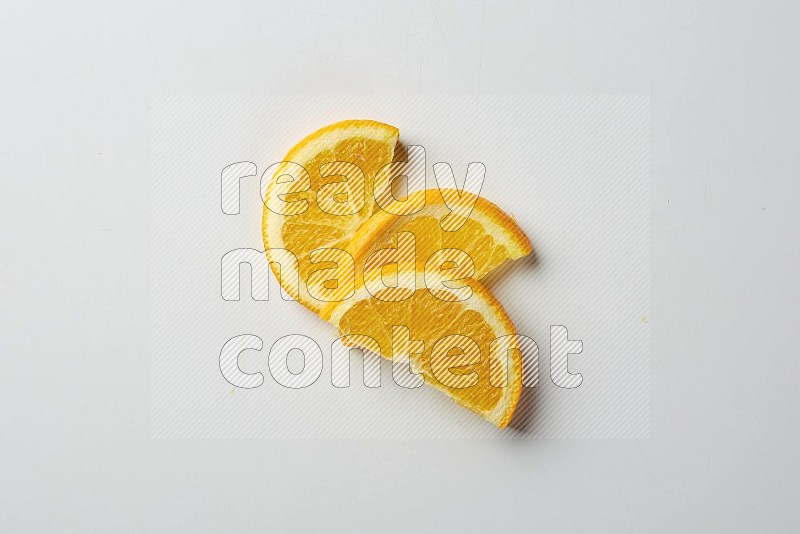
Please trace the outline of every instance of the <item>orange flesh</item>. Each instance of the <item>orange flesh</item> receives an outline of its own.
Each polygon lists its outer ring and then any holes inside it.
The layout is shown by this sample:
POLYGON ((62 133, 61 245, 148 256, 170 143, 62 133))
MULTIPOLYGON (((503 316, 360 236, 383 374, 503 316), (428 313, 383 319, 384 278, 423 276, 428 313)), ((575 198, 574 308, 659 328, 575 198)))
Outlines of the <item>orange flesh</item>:
POLYGON ((501 244, 496 244, 492 236, 488 235, 481 224, 469 218, 456 232, 445 232, 439 226, 439 219, 431 216, 420 216, 400 217, 397 223, 379 235, 363 257, 367 258, 373 252, 380 249, 396 245, 397 234, 401 232, 410 232, 414 234, 416 243, 416 262, 419 269, 424 268, 426 260, 436 251, 447 248, 462 250, 472 258, 475 266, 475 278, 480 279, 507 259, 507 251, 505 246, 501 244))
POLYGON ((356 137, 340 141, 333 150, 322 151, 312 160, 303 164, 310 176, 311 186, 309 191, 289 194, 284 197, 287 202, 303 199, 308 201, 309 207, 304 213, 287 217, 282 226, 282 237, 286 249, 295 254, 298 258, 300 279, 306 281, 311 272, 330 266, 323 264, 313 265, 309 259, 309 252, 319 248, 346 248, 350 237, 360 223, 372 213, 372 184, 376 171, 391 161, 393 148, 382 142, 356 137), (365 207, 359 213, 344 216, 327 213, 319 208, 316 202, 317 191, 325 184, 344 180, 342 176, 329 176, 322 179, 319 170, 322 164, 336 161, 345 161, 358 165, 364 173, 366 181, 365 192, 367 201, 365 207))
POLYGON ((463 303, 441 301, 424 288, 417 290, 411 298, 401 302, 386 302, 375 298, 357 302, 343 314, 339 324, 340 335, 359 334, 370 336, 380 344, 382 357, 392 359, 391 325, 408 326, 411 340, 423 340, 425 352, 411 356, 414 366, 424 377, 427 383, 444 390, 459 403, 477 412, 484 412, 495 408, 502 397, 503 389, 491 385, 489 381, 489 345, 497 337, 478 311, 464 309, 463 303), (431 351, 436 341, 453 333, 468 336, 476 342, 481 352, 481 359, 479 363, 451 369, 452 374, 466 374, 475 371, 478 375, 478 382, 473 386, 465 388, 449 388, 436 379, 431 370, 431 351))

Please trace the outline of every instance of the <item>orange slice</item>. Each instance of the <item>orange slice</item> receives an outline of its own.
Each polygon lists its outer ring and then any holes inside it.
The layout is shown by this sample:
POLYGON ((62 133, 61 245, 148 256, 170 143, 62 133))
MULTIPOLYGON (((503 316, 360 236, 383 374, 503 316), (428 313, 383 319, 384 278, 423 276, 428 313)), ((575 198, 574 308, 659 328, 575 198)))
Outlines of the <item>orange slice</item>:
POLYGON ((396 127, 370 120, 348 120, 327 126, 308 136, 291 149, 284 159, 284 163, 278 167, 266 189, 262 225, 263 240, 271 268, 283 287, 292 297, 317 314, 325 303, 311 295, 323 291, 319 286, 315 292, 312 272, 326 266, 312 263, 312 252, 318 249, 346 249, 356 231, 372 215, 375 203, 372 186, 376 171, 392 160, 399 133, 396 127), (297 263, 293 264, 281 250, 290 251, 297 259, 297 263), (350 166, 332 162, 345 162, 356 165, 360 171, 350 166), (327 197, 327 203, 319 204, 318 199, 327 197), (351 213, 353 205, 357 210, 351 213))
POLYGON ((470 279, 459 287, 471 294, 463 300, 454 300, 465 296, 454 289, 439 284, 431 285, 431 291, 425 286, 425 274, 418 270, 399 274, 415 278, 416 288, 405 301, 385 301, 396 290, 392 288, 370 294, 362 284, 358 287, 354 296, 346 301, 329 303, 322 311, 322 317, 336 325, 346 344, 357 345, 370 350, 377 350, 387 359, 407 358, 414 372, 422 375, 426 383, 449 396, 457 403, 479 414, 500 428, 505 427, 511 419, 520 396, 522 380, 522 362, 513 324, 502 306, 480 282, 470 279), (365 335, 378 343, 364 343, 365 335), (408 328, 404 335, 393 327, 408 328))
POLYGON ((532 251, 531 243, 514 219, 488 200, 467 192, 459 193, 452 189, 419 191, 409 196, 406 203, 413 205, 417 197, 425 195, 425 208, 411 215, 398 215, 379 210, 359 228, 350 243, 348 250, 355 260, 356 266, 360 269, 370 254, 395 244, 398 233, 409 232, 414 235, 417 269, 423 269, 428 259, 440 249, 456 249, 464 252, 473 260, 475 271, 471 278, 480 279, 505 261, 517 259, 527 255, 532 251), (457 202, 463 205, 475 205, 465 222, 455 231, 445 231, 442 227, 448 217, 454 217, 442 197, 446 197, 451 207, 457 202))

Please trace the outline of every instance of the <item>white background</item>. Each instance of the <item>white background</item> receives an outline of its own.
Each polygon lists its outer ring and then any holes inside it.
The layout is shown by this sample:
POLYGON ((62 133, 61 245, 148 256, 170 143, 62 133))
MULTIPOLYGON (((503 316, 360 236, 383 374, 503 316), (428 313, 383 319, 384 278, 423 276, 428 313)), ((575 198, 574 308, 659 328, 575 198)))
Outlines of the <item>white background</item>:
POLYGON ((3 243, 0 321, 2 437, 0 524, 3 531, 348 531, 360 527, 392 532, 460 526, 463 531, 722 532, 797 531, 797 372, 798 218, 798 6, 796 2, 417 2, 259 3, 145 2, 20 2, 5 6, 0 23, 2 210, 3 243), (149 434, 149 99, 155 93, 650 93, 652 97, 652 384, 651 439, 625 441, 154 441, 149 434))

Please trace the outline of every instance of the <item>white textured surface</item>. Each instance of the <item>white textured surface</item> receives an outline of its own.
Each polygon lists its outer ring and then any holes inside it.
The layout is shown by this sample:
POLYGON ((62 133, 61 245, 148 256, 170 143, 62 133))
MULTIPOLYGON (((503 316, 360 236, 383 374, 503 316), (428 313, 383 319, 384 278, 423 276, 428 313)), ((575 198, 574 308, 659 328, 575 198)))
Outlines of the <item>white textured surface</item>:
POLYGON ((352 530, 363 524, 393 533, 441 523, 442 513, 469 532, 495 520, 499 530, 569 532, 796 532, 797 469, 795 416, 797 363, 798 219, 797 3, 790 2, 486 2, 342 2, 338 12, 321 2, 253 3, 33 3, 6 5, 0 24, 2 206, 3 240, 0 319, 0 404, 3 416, 0 524, 5 532, 352 530), (150 439, 149 284, 149 100, 152 93, 292 93, 340 93, 650 93, 652 97, 652 398, 651 439, 623 441, 156 441, 150 439))

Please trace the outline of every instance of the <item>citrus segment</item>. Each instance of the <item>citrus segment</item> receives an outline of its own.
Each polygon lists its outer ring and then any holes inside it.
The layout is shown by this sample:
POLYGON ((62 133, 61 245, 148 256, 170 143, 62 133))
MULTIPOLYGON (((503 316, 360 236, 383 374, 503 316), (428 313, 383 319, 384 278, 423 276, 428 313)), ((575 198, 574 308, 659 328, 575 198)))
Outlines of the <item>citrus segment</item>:
POLYGON ((522 371, 521 357, 512 322, 500 304, 479 281, 471 280, 467 281, 472 293, 466 300, 454 301, 446 298, 449 289, 441 285, 430 290, 424 285, 424 272, 418 271, 413 274, 416 280, 416 289, 409 299, 398 302, 386 301, 380 293, 372 295, 361 285, 357 289, 354 297, 345 301, 326 305, 321 316, 337 326, 341 336, 363 334, 377 341, 383 358, 408 357, 414 372, 422 375, 426 383, 449 396, 459 404, 479 414, 502 429, 511 419, 521 391, 522 371), (411 340, 423 341, 421 353, 406 353, 393 334, 394 327, 407 327, 411 340), (497 350, 496 340, 507 341, 502 350, 497 350), (499 376, 508 377, 501 381, 491 378, 499 376))
POLYGON ((317 314, 324 303, 311 296, 306 287, 306 282, 314 271, 322 267, 312 264, 310 257, 312 251, 322 248, 346 248, 355 232, 373 212, 374 204, 372 185, 375 173, 392 160, 399 133, 395 127, 371 120, 349 120, 329 125, 308 136, 290 150, 284 159, 285 163, 280 165, 266 188, 262 227, 264 243, 272 270, 286 291, 294 298, 317 314), (270 253, 270 249, 286 249, 297 257, 297 265, 278 265, 277 255, 270 253), (298 280, 295 270, 299 271, 299 287, 294 287, 284 280, 298 280), (269 208, 280 204, 290 208, 284 211, 269 208), (295 177, 294 183, 284 179, 289 173, 295 177))
POLYGON ((461 192, 462 201, 475 204, 468 219, 456 231, 444 231, 441 224, 451 212, 442 198, 456 192, 448 190, 428 190, 416 192, 407 198, 425 195, 425 208, 411 215, 398 215, 380 210, 363 223, 351 241, 348 250, 355 260, 356 266, 363 266, 365 260, 376 251, 394 245, 398 233, 411 232, 415 238, 417 268, 422 269, 430 257, 437 251, 443 249, 454 249, 464 251, 472 260, 475 267, 474 278, 480 279, 507 260, 517 259, 530 253, 532 249, 531 243, 514 219, 491 202, 467 192, 461 192))

